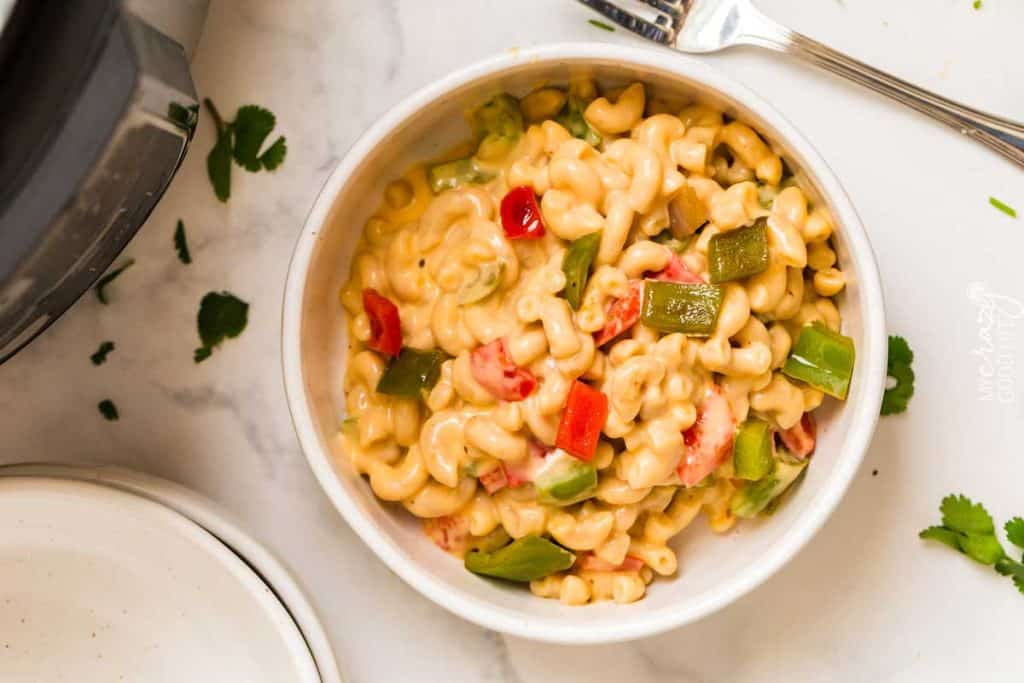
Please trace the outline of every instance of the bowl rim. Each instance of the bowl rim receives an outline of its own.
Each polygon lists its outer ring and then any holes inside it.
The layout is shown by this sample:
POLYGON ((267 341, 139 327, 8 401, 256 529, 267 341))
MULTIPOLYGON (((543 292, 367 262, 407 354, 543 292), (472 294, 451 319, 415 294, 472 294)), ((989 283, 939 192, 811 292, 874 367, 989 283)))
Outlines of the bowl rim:
POLYGON ((722 608, 756 588, 792 559, 823 526, 843 497, 863 459, 876 427, 885 383, 887 359, 884 302, 876 258, 860 218, 830 166, 800 131, 760 95, 710 66, 686 55, 671 55, 661 49, 592 42, 569 42, 505 51, 448 74, 402 99, 363 133, 328 177, 308 216, 296 244, 289 267, 284 294, 282 318, 282 360, 287 401, 300 446, 322 488, 356 534, 393 571, 413 588, 449 611, 480 626, 527 639, 564 644, 595 644, 621 642, 654 635, 695 621, 722 608), (549 628, 466 595, 423 570, 417 562, 407 559, 359 510, 336 477, 329 451, 321 445, 306 393, 301 358, 302 313, 308 272, 320 233, 342 188, 370 152, 395 128, 429 104, 461 86, 523 64, 556 62, 564 60, 616 61, 624 66, 671 72, 736 100, 773 126, 779 139, 805 159, 807 171, 832 206, 855 268, 862 299, 864 337, 857 361, 874 365, 864 374, 863 398, 853 409, 849 433, 831 476, 823 482, 808 510, 786 531, 781 540, 745 572, 685 609, 624 613, 619 623, 598 625, 575 624, 573 629, 549 628))

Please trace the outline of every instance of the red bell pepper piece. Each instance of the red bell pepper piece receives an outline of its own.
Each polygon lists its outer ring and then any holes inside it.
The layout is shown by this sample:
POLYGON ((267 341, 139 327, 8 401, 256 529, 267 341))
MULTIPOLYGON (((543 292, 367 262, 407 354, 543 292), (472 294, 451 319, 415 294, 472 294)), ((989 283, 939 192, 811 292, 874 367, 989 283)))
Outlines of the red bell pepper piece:
POLYGON ((580 556, 575 566, 582 571, 604 572, 627 571, 639 571, 644 565, 643 559, 628 554, 620 565, 614 565, 598 557, 591 552, 588 552, 580 556))
POLYGON ((502 199, 500 210, 503 228, 508 239, 537 239, 543 237, 545 233, 545 229, 540 209, 533 188, 529 186, 518 186, 510 190, 502 199))
POLYGON ((498 399, 506 401, 521 401, 530 395, 537 386, 537 380, 531 372, 518 366, 509 358, 504 339, 500 338, 475 349, 470 356, 470 365, 471 373, 476 381, 498 399))
POLYGON ((701 276, 691 271, 684 261, 676 254, 672 254, 671 258, 667 266, 661 271, 651 276, 653 279, 688 284, 700 284, 705 282, 701 276))
POLYGON ((604 426, 609 410, 607 395, 576 379, 571 387, 556 437, 556 446, 583 461, 589 462, 595 454, 601 432, 604 426))
POLYGON ((614 301, 609 308, 606 315, 607 322, 604 328, 595 334, 595 345, 599 347, 618 336, 629 329, 640 319, 643 290, 643 280, 631 281, 626 295, 614 301))
POLYGON ((736 423, 722 388, 713 383, 707 391, 702 402, 697 410, 697 418, 694 424, 684 432, 685 452, 677 470, 684 486, 694 486, 715 470, 732 452, 736 423))
POLYGON ((369 348, 389 356, 398 356, 402 345, 401 326, 398 308, 395 304, 372 288, 363 289, 362 297, 364 309, 369 319, 371 330, 371 336, 368 344, 369 348))
POLYGON ((509 480, 503 464, 499 464, 499 466, 486 473, 482 474, 477 478, 488 494, 492 494, 509 485, 509 480))
POLYGON ((790 453, 801 460, 808 457, 814 452, 816 443, 816 423, 810 412, 805 412, 798 423, 789 429, 777 431, 779 438, 790 453))

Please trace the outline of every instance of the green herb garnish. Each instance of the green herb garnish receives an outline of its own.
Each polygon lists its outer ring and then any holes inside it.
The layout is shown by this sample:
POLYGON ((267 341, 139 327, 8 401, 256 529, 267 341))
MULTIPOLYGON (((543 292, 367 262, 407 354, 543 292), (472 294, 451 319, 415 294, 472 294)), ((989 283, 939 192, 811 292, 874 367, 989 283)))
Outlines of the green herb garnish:
POLYGON ((211 292, 203 296, 197 318, 197 324, 202 346, 194 351, 194 360, 197 364, 210 357, 214 349, 226 338, 234 338, 240 335, 247 325, 249 304, 227 292, 211 292))
POLYGON ((106 292, 106 287, 126 270, 134 264, 134 259, 128 259, 125 263, 109 272, 98 280, 94 288, 98 299, 104 305, 110 304, 106 292))
MULTIPOLYGON (((1002 575, 1011 577, 1018 590, 1024 595, 1024 565, 1008 557, 995 534, 995 526, 992 518, 982 504, 976 504, 963 495, 949 495, 941 502, 942 525, 929 527, 919 533, 919 538, 938 541, 958 551, 979 563, 990 566, 1002 575)), ((1010 543, 1024 549, 1024 519, 1016 516, 1004 526, 1010 543)))
POLYGON ((109 421, 117 421, 119 418, 119 413, 114 403, 109 399, 105 399, 98 403, 98 410, 105 419, 109 421))
POLYGON ((1013 218, 1017 218, 1017 213, 1014 208, 994 197, 990 197, 989 202, 993 207, 1013 218))
POLYGON ((115 349, 115 344, 111 341, 103 341, 99 346, 96 352, 91 355, 90 359, 93 364, 98 366, 103 364, 106 360, 109 353, 115 349))
POLYGON ((881 408, 881 416, 904 413, 914 392, 914 383, 915 377, 912 367, 914 355, 905 339, 898 336, 890 336, 888 343, 888 365, 887 376, 895 382, 894 386, 885 390, 881 408))
POLYGON ((174 234, 174 244, 179 260, 186 265, 192 262, 185 232, 185 227, 183 221, 179 219, 174 234))
POLYGON ((260 153, 262 146, 276 125, 276 117, 267 109, 253 105, 247 105, 239 108, 233 121, 228 122, 223 119, 210 99, 206 98, 204 102, 216 125, 217 139, 207 158, 207 169, 215 194, 220 201, 226 202, 230 196, 232 161, 253 173, 262 170, 273 171, 283 163, 287 150, 286 139, 281 135, 265 150, 260 153))
POLYGON ((976 10, 980 10, 982 7, 982 0, 974 0, 973 4, 973 8, 976 10))
POLYGON ((610 32, 614 32, 615 28, 610 25, 598 20, 594 19, 589 19, 588 23, 597 28, 610 32))

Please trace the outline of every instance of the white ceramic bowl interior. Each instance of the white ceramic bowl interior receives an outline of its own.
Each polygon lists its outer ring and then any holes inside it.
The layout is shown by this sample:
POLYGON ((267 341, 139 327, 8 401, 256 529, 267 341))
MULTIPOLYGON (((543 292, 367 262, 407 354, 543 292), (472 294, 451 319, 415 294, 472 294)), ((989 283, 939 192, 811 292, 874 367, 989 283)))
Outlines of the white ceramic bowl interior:
POLYGON ((318 480, 349 524, 392 570, 435 602, 478 624, 515 635, 554 642, 588 643, 626 640, 659 632, 700 618, 755 587, 790 559, 826 520, 854 476, 876 424, 885 377, 886 349, 883 302, 876 263, 859 218, 833 173, 802 135, 760 97, 700 62, 664 51, 596 44, 565 44, 504 54, 454 74, 408 98, 386 114, 354 145, 327 183, 310 216, 295 251, 286 289, 283 324, 283 359, 289 403, 300 441, 318 480), (656 94, 711 103, 759 130, 782 155, 816 200, 828 205, 837 223, 836 243, 840 266, 849 278, 840 302, 844 331, 855 340, 858 357, 849 397, 845 405, 829 400, 819 413, 819 445, 803 484, 775 516, 763 522, 744 523, 742 535, 715 536, 701 519, 674 541, 677 549, 684 546, 678 580, 655 580, 643 601, 629 605, 599 604, 578 608, 535 597, 526 589, 474 576, 422 535, 420 524, 400 507, 376 500, 365 482, 352 471, 336 437, 344 405, 341 393, 346 335, 338 291, 348 276, 350 260, 363 224, 379 204, 384 186, 412 163, 438 154, 469 135, 462 112, 500 91, 522 94, 542 83, 561 83, 578 76, 590 76, 605 86, 642 81, 656 94))

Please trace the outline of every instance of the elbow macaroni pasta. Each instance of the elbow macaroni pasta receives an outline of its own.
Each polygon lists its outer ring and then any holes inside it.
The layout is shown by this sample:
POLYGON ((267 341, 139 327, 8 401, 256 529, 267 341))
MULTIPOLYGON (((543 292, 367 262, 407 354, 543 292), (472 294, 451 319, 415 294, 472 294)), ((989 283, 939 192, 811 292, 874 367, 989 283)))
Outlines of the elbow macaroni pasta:
POLYGON ((792 429, 824 400, 822 392, 785 377, 780 371, 803 326, 817 321, 836 331, 842 322, 833 299, 847 284, 831 242, 833 219, 785 175, 782 160, 753 128, 701 103, 681 108, 649 95, 642 83, 629 84, 616 98, 600 97, 593 83, 581 81, 565 89, 545 86, 528 94, 518 103, 527 128, 503 146, 492 141, 481 158, 490 177, 434 193, 425 166, 417 166, 387 186, 381 206, 367 222, 341 296, 351 340, 343 384, 347 419, 341 433, 345 452, 379 499, 396 502, 442 531, 444 549, 460 553, 495 534, 547 536, 577 556, 572 568, 529 582, 533 594, 575 606, 606 599, 625 604, 643 597, 652 578, 677 574, 681 560, 670 543, 704 512, 712 529, 723 534, 737 522, 730 503, 742 488, 729 457, 698 485, 684 487, 682 475, 709 388, 720 390, 734 422, 757 416, 779 431, 792 429), (722 285, 722 302, 713 332, 705 338, 659 333, 639 322, 606 344, 595 339, 615 318, 614 305, 628 298, 635 282, 680 267, 707 283, 710 241, 760 220, 766 223, 769 263, 763 272, 722 285), (569 391, 578 379, 607 395, 609 412, 592 463, 598 482, 584 500, 555 505, 539 496, 531 477, 555 444, 569 391), (444 351, 439 380, 418 400, 376 391, 388 360, 369 348, 375 325, 363 308, 361 293, 370 287, 397 305, 405 346, 444 351), (481 375, 474 353, 498 339, 508 362, 529 372, 538 385, 523 401, 505 401, 481 375), (502 227, 500 205, 511 187, 532 187, 547 234, 538 239, 510 240, 502 227), (566 301, 562 262, 570 242, 600 230, 595 260, 576 310, 566 301), (468 282, 496 271, 491 290, 469 301, 463 294, 468 282), (575 124, 561 114, 576 102, 575 124), (673 238, 680 247, 671 247, 658 234, 673 238))

